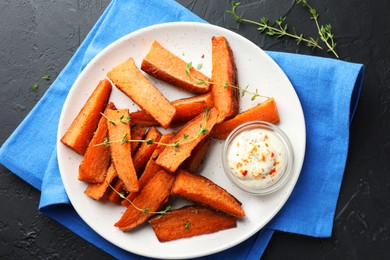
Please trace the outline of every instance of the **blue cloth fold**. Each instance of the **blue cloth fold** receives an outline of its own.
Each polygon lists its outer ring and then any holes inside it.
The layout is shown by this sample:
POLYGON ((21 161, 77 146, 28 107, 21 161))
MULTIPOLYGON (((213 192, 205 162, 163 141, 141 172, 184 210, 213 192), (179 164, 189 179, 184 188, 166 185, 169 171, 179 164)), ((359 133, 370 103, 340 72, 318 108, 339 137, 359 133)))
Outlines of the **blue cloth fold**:
MULTIPOLYGON (((319 237, 327 237, 331 235, 334 215, 347 157, 349 137, 349 126, 357 104, 363 77, 363 65, 331 59, 285 53, 267 52, 279 65, 290 79, 301 101, 305 117, 307 130, 307 145, 305 159, 300 178, 289 200, 276 217, 260 232, 241 244, 217 254, 203 258, 221 259, 226 257, 238 259, 259 259, 266 247, 274 230, 278 230, 319 237)), ((178 21, 206 22, 174 1, 166 0, 133 1, 123 0, 113 0, 92 29, 65 68, 35 107, 0 149, 0 163, 36 188, 41 190, 40 210, 80 236, 119 259, 143 259, 111 244, 99 236, 82 221, 70 204, 61 180, 57 163, 56 144, 57 127, 62 107, 69 90, 81 71, 96 54, 112 42, 121 37, 140 28, 159 23, 178 21)))

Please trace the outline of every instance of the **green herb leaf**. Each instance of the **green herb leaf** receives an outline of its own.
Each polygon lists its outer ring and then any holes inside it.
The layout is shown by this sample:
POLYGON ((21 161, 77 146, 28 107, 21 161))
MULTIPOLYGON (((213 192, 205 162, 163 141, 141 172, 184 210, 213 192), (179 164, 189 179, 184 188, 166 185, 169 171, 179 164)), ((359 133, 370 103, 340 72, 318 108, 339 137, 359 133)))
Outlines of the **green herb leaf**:
POLYGON ((190 62, 186 64, 186 69, 185 70, 186 74, 190 76, 191 74, 190 70, 192 67, 192 62, 190 62))
POLYGON ((205 126, 201 125, 200 126, 199 132, 202 136, 203 135, 207 134, 208 130, 205 126))
POLYGON ((42 78, 42 79, 46 80, 50 80, 50 75, 48 74, 44 74, 42 78))
POLYGON ((180 144, 180 140, 176 140, 172 145, 172 148, 177 151, 179 148, 180 144))
POLYGON ((206 84, 206 81, 203 79, 198 79, 197 85, 198 83, 198 85, 202 85, 206 84))
POLYGON ((104 146, 108 147, 110 145, 109 140, 107 137, 105 137, 103 143, 104 146))
POLYGON ((36 92, 37 90, 38 92, 38 82, 37 84, 36 82, 32 84, 32 90, 36 92))
POLYGON ((154 138, 149 138, 151 139, 146 140, 146 144, 150 145, 154 143, 154 138))
POLYGON ((191 229, 190 228, 190 222, 188 221, 187 220, 184 226, 184 229, 187 230, 191 229))
POLYGON ((128 134, 127 132, 122 138, 121 140, 121 144, 123 144, 127 142, 129 140, 126 139, 128 134))

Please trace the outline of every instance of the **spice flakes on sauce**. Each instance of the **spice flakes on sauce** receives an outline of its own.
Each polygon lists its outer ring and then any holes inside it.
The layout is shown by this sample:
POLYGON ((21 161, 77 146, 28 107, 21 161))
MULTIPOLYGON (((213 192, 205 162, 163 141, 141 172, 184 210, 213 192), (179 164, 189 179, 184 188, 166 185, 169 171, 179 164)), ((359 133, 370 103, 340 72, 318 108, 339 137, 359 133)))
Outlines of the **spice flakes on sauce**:
POLYGON ((240 182, 249 187, 254 188, 265 188, 271 185, 283 175, 286 167, 286 152, 282 142, 280 140, 273 132, 265 129, 252 129, 240 133, 231 143, 228 153, 228 164, 234 176, 240 180, 240 182))

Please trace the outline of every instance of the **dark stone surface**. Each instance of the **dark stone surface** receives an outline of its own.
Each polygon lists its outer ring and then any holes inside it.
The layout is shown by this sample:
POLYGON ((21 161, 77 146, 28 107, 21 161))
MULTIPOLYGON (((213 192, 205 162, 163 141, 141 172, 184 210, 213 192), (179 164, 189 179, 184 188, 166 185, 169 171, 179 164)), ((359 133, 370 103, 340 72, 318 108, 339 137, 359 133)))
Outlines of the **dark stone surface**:
MULTIPOLYGON (((322 22, 332 24, 341 59, 365 64, 365 77, 359 105, 351 127, 350 146, 347 164, 336 213, 332 238, 326 239, 315 238, 279 232, 275 233, 262 259, 390 259, 389 239, 390 231, 390 153, 389 149, 390 133, 389 103, 390 99, 390 27, 390 2, 386 0, 336 0, 308 1, 318 10, 322 22)), ((0 113, 2 125, 0 133, 1 145, 34 106, 66 64, 109 2, 108 0, 53 0, 49 1, 29 0, 3 0, 0 4, 0 92, 0 113), (32 91, 33 82, 38 82, 38 91, 32 91), (50 74, 50 82, 41 78, 46 73, 50 74)), ((37 210, 40 193, 0 165, 0 258, 23 259, 88 259, 92 258, 107 259, 111 257, 52 220, 43 215, 37 210)), ((275 39, 258 33, 255 26, 237 24, 225 10, 230 8, 230 1, 179 0, 182 4, 209 22, 235 31, 267 50, 280 51, 332 57, 324 52, 313 51, 288 39, 275 39)), ((306 11, 291 0, 264 0, 260 1, 243 1, 239 12, 255 20, 265 15, 273 20, 281 16, 288 15, 288 23, 308 35, 315 35, 316 31, 306 11)))

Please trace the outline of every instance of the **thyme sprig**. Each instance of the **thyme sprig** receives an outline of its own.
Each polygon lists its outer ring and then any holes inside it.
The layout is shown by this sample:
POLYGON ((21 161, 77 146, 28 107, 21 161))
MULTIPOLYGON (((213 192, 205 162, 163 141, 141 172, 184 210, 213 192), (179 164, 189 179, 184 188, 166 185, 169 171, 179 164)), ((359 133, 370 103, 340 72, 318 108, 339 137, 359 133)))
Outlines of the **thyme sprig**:
POLYGON ((277 26, 273 26, 269 25, 268 18, 262 17, 259 22, 252 20, 244 18, 238 15, 236 11, 238 6, 240 5, 240 2, 232 2, 232 9, 226 12, 232 14, 237 22, 242 23, 244 22, 257 25, 259 33, 264 33, 270 36, 276 36, 278 39, 284 36, 292 38, 296 40, 298 45, 303 42, 306 43, 306 46, 314 48, 323 49, 318 43, 318 39, 315 39, 311 37, 305 38, 303 34, 298 34, 294 27, 292 33, 288 32, 288 26, 285 22, 286 17, 281 17, 275 21, 277 26))
POLYGON ((137 206, 122 193, 118 192, 110 183, 108 183, 109 187, 119 196, 123 199, 129 202, 131 206, 132 206, 137 210, 143 213, 144 214, 166 214, 171 208, 171 206, 169 205, 164 209, 160 211, 151 211, 150 208, 140 208, 137 206))
MULTIPOLYGON (((248 84, 245 88, 241 88, 237 86, 230 84, 227 80, 224 84, 205 80, 204 79, 196 78, 191 72, 191 68, 193 68, 193 66, 192 62, 188 62, 186 66, 185 73, 190 77, 196 81, 198 85, 212 84, 217 85, 222 85, 225 89, 229 87, 236 89, 240 91, 241 91, 241 95, 242 97, 247 93, 252 95, 251 101, 255 100, 258 97, 266 97, 261 95, 257 89, 253 92, 248 90, 249 86, 248 84)), ((198 64, 197 67, 198 71, 202 68, 202 64, 198 64)))
MULTIPOLYGON (((237 8, 240 4, 240 2, 232 2, 231 10, 227 10, 226 12, 233 15, 233 16, 237 22, 242 23, 244 22, 256 25, 258 26, 258 31, 274 37, 279 38, 286 36, 295 39, 298 45, 302 43, 305 43, 307 47, 323 50, 323 47, 319 44, 319 40, 312 37, 305 37, 303 33, 298 33, 294 27, 290 33, 287 23, 285 21, 287 17, 281 17, 275 21, 275 27, 269 24, 268 18, 262 17, 259 22, 254 20, 246 19, 237 14, 237 8)), ((338 59, 339 57, 335 50, 336 44, 334 41, 334 36, 331 31, 331 25, 327 24, 324 26, 319 24, 318 19, 319 15, 316 10, 309 5, 306 0, 296 0, 296 3, 302 5, 308 9, 311 15, 311 19, 315 22, 321 41, 324 42, 328 49, 328 52, 332 52, 338 59)))
POLYGON ((114 121, 109 118, 103 113, 100 114, 107 119, 109 123, 115 126, 116 126, 117 123, 127 124, 131 121, 131 117, 129 116, 125 117, 124 115, 121 116, 119 120, 115 121, 114 121))
POLYGON ((339 57, 335 50, 336 46, 336 44, 334 41, 334 36, 331 30, 331 24, 321 25, 319 23, 318 19, 319 15, 316 10, 316 9, 312 8, 307 2, 307 0, 296 0, 296 3, 299 4, 308 9, 311 15, 311 19, 314 20, 315 23, 321 40, 325 43, 328 48, 327 52, 332 52, 335 56, 335 57, 339 58, 339 57))
MULTIPOLYGON (((145 140, 128 139, 128 133, 124 134, 124 136, 119 140, 109 140, 106 136, 102 143, 95 144, 94 146, 101 146, 103 145, 107 147, 112 143, 119 143, 123 144, 132 142, 145 143, 149 145, 154 144, 166 146, 171 146, 174 150, 178 150, 180 146, 186 143, 193 141, 199 137, 199 136, 207 134, 208 130, 206 126, 206 123, 208 119, 210 114, 210 108, 205 108, 204 112, 203 123, 199 125, 199 130, 196 136, 189 138, 188 134, 183 135, 182 139, 174 141, 173 143, 165 143, 156 141, 152 138, 145 140)), ((126 124, 128 123, 130 119, 125 118, 122 116, 119 122, 126 124)), ((102 113, 102 114, 112 125, 116 126, 117 122, 113 121, 102 113)))

